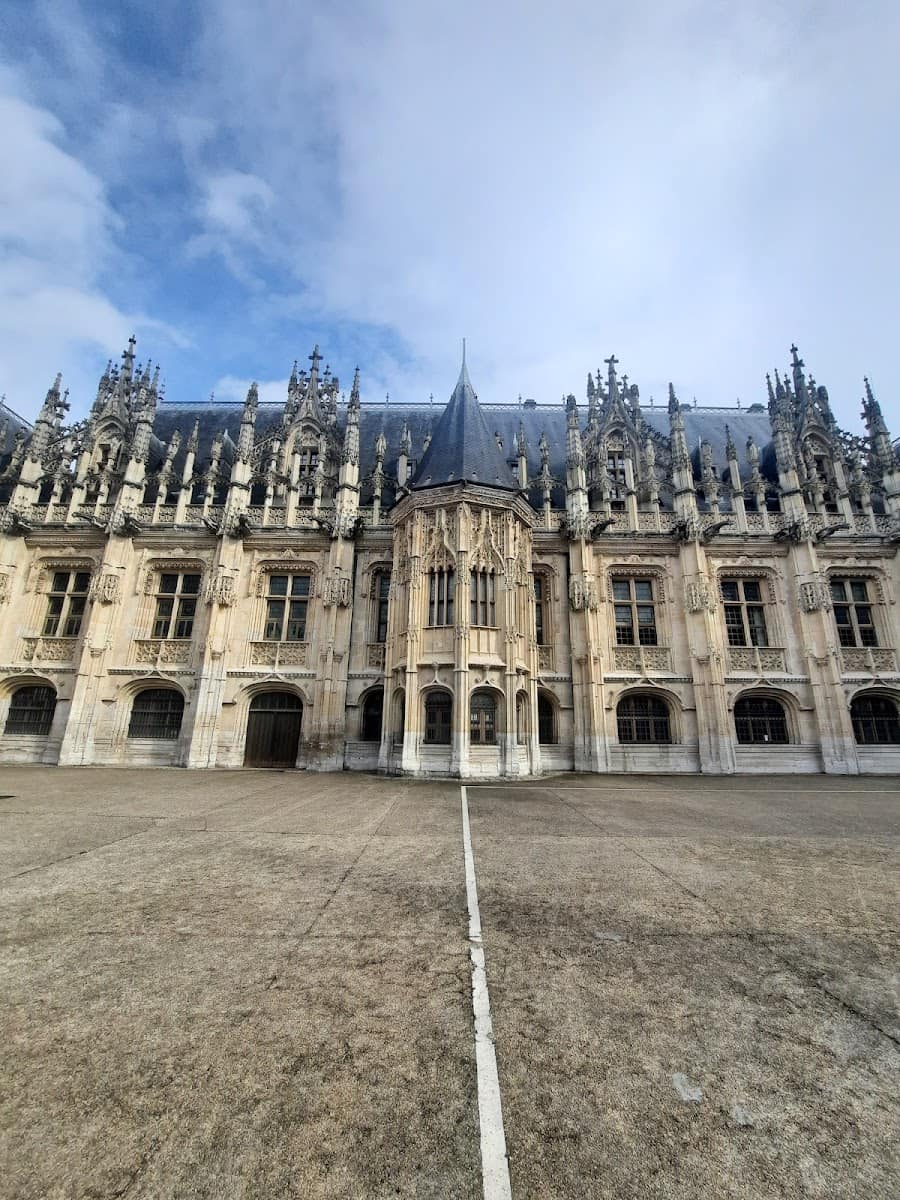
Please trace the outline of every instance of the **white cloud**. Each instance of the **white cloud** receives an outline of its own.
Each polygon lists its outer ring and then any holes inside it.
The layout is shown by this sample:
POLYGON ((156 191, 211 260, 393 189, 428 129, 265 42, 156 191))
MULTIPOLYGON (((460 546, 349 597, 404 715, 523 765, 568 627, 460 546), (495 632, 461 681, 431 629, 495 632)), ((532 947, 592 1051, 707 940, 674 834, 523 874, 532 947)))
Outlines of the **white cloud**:
POLYGON ((582 387, 585 370, 613 348, 644 391, 662 394, 669 376, 703 403, 759 399, 765 370, 784 359, 794 337, 851 421, 864 368, 897 374, 886 353, 896 315, 898 174, 887 153, 899 92, 890 49, 898 28, 897 8, 884 3, 737 6, 698 2, 623 5, 576 1, 549 11, 543 3, 336 6, 301 22, 289 0, 263 0, 250 11, 236 0, 222 0, 208 28, 211 95, 227 86, 236 118, 231 127, 243 168, 268 181, 264 251, 292 267, 324 322, 335 318, 387 326, 407 341, 413 366, 398 363, 393 391, 452 384, 459 335, 468 335, 482 393, 506 399, 523 390, 547 400, 582 387))
MULTIPOLYGON (((223 376, 216 381, 213 390, 216 401, 243 402, 253 381, 232 376, 223 376)), ((264 404, 284 404, 287 398, 288 378, 281 380, 257 381, 260 402, 264 404)))
POLYGON ((76 416, 91 400, 98 376, 94 366, 101 357, 118 354, 132 330, 149 326, 168 341, 184 341, 183 336, 162 321, 145 318, 139 313, 126 314, 111 300, 100 283, 105 273, 115 268, 120 256, 115 242, 124 227, 107 200, 102 181, 63 147, 64 129, 54 116, 12 93, 16 81, 9 75, 0 75, 0 124, 5 134, 5 163, 0 178, 0 359, 0 387, 13 409, 33 414, 60 365, 66 368, 64 383, 72 389, 76 416))

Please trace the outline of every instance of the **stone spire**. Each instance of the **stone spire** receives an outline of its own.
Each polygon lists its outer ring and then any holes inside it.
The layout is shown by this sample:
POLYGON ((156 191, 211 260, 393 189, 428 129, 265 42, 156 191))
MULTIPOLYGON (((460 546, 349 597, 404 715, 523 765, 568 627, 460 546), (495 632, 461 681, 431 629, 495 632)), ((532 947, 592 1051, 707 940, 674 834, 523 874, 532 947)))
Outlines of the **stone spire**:
POLYGON ((61 392, 62 374, 57 374, 54 382, 48 390, 44 402, 36 420, 28 449, 28 458, 35 463, 42 463, 48 451, 54 432, 58 429, 62 416, 64 403, 61 392))
POLYGON ((257 382, 253 381, 250 386, 243 408, 238 438, 236 460, 245 464, 249 462, 253 450, 255 425, 258 413, 259 399, 257 382))
POLYGON ((862 414, 869 437, 873 460, 882 471, 892 469, 894 458, 888 429, 884 420, 880 404, 875 397, 868 378, 864 377, 865 397, 862 402, 862 414))

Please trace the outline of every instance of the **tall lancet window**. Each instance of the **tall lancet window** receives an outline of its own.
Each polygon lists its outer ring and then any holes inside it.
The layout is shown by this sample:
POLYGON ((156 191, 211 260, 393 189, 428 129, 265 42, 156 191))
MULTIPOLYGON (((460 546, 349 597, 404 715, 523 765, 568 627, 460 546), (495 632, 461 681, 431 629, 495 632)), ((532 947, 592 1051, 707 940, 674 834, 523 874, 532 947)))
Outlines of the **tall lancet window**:
POLYGON ((429 601, 428 624, 430 627, 452 625, 454 620, 455 573, 452 569, 443 569, 429 571, 429 601))
POLYGON ((496 625, 495 612, 495 576, 493 571, 483 570, 473 570, 471 574, 470 597, 470 624, 474 626, 492 626, 496 625))

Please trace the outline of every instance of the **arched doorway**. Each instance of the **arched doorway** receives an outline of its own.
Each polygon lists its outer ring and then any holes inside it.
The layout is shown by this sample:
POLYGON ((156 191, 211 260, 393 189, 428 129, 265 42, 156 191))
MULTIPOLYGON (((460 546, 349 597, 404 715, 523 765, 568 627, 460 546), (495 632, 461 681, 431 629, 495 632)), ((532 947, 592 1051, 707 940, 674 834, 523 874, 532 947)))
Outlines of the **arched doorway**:
POLYGON ((293 693, 281 691, 272 691, 259 694, 251 701, 247 725, 244 765, 256 767, 293 767, 296 762, 302 718, 302 701, 293 693))
POLYGON ((361 728, 361 741, 380 742, 382 734, 384 691, 380 687, 369 692, 365 697, 362 709, 361 728))

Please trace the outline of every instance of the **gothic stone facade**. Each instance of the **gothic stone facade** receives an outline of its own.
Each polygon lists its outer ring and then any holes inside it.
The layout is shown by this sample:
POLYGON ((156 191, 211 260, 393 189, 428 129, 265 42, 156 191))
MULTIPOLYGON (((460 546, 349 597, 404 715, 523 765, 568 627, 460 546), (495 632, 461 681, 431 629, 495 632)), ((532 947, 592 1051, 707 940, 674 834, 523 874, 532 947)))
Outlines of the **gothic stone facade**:
POLYGON ((57 378, 33 427, 7 414, 0 449, 0 762, 210 766, 273 765, 476 777, 533 775, 547 771, 892 773, 900 768, 899 573, 900 463, 868 381, 863 404, 866 437, 844 434, 794 348, 789 372, 768 382, 768 402, 732 409, 682 406, 671 388, 668 405, 645 404, 612 359, 588 381, 586 405, 479 404, 465 367, 446 407, 362 404, 358 371, 347 400, 315 349, 308 372, 293 369, 284 406, 260 406, 255 385, 243 406, 166 403, 155 371, 135 365, 133 338, 119 366, 104 373, 89 417, 72 425, 57 378))

